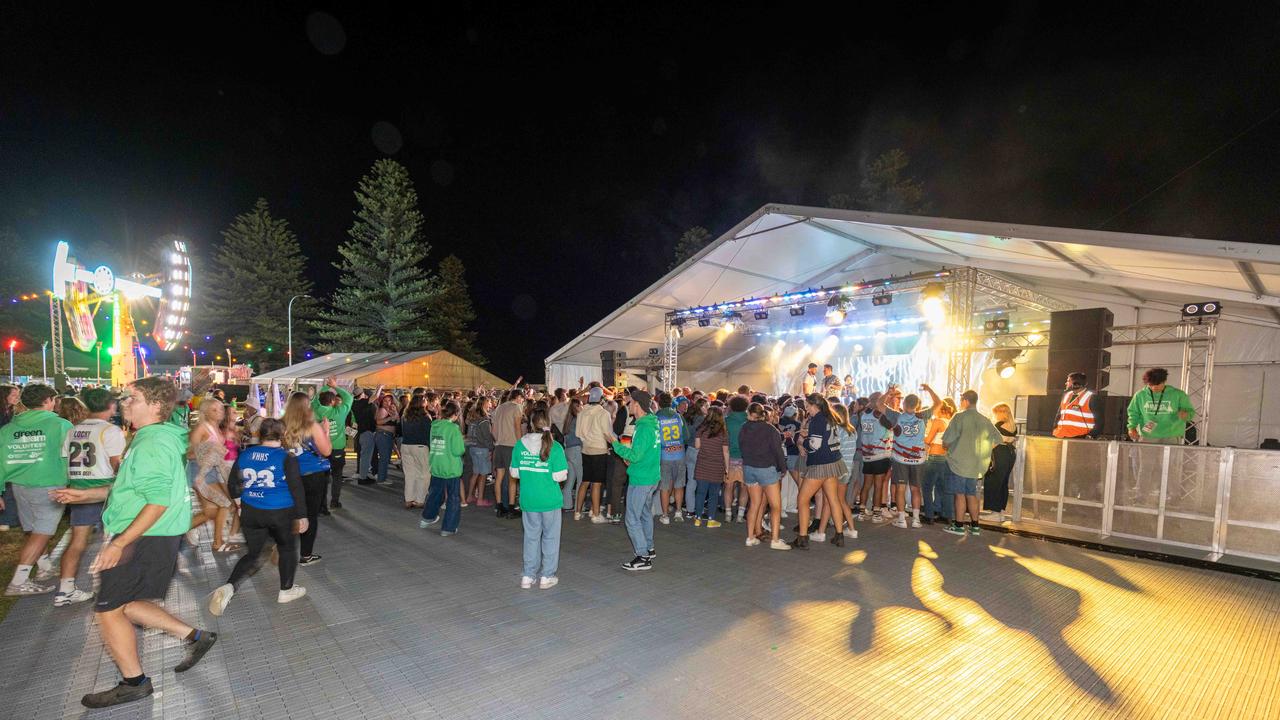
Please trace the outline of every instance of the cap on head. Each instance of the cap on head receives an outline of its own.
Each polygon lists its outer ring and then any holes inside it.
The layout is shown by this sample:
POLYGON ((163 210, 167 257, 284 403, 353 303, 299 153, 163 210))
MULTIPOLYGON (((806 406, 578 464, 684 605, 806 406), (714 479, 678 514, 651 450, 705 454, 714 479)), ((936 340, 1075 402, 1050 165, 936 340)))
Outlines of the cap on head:
POLYGON ((599 403, 603 397, 603 391, 600 386, 591 387, 588 393, 588 403, 599 403))
POLYGON ((634 402, 640 405, 645 412, 649 412, 652 402, 652 397, 647 391, 637 389, 630 392, 630 399, 634 402))

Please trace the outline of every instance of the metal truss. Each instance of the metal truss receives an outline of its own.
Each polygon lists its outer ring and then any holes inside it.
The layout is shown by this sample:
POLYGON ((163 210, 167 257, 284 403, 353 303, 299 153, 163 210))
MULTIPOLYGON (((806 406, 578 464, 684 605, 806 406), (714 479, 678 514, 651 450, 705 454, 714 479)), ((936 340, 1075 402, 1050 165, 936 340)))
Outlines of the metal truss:
POLYGON ((664 324, 664 344, 662 357, 663 361, 662 369, 663 373, 662 384, 668 388, 676 387, 677 375, 680 332, 668 322, 664 324))
POLYGON ((1001 301, 1041 312, 1048 312, 1074 309, 1074 305, 1042 294, 1032 289, 1002 277, 977 269, 974 280, 979 290, 984 294, 1001 301))
POLYGON ((963 392, 969 389, 971 382, 972 353, 975 340, 971 331, 974 302, 975 280, 976 272, 972 267, 957 268, 948 279, 948 290, 950 297, 949 327, 953 334, 951 340, 951 349, 948 360, 947 395, 956 398, 963 392))
POLYGON ((50 294, 51 347, 53 356, 53 378, 61 378, 66 372, 65 363, 63 331, 63 311, 61 299, 50 294))
POLYGON ((1032 333, 1015 333, 992 335, 988 335, 978 338, 971 348, 970 352, 988 351, 1002 349, 1026 349, 1047 347, 1049 343, 1049 332, 1034 332, 1032 333))

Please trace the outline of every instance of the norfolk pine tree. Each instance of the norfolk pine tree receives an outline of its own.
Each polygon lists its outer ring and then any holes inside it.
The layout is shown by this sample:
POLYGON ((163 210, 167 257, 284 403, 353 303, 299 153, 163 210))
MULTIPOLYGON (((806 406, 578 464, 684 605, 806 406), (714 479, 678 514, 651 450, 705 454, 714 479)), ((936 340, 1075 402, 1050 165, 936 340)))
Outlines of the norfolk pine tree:
POLYGON ((343 260, 335 265, 342 273, 339 287, 332 299, 330 311, 320 313, 319 332, 331 350, 360 352, 381 351, 400 351, 433 347, 433 338, 427 327, 429 306, 434 290, 434 280, 423 265, 430 248, 422 237, 423 216, 418 209, 418 196, 406 169, 394 160, 382 159, 360 180, 356 194, 357 203, 356 220, 348 232, 350 238, 338 248, 343 260))
POLYGON ((484 365, 486 360, 476 347, 476 333, 468 329, 468 324, 476 318, 465 277, 465 268, 460 259, 451 254, 441 261, 438 270, 438 281, 427 324, 439 348, 450 352, 477 365, 484 365))
MULTIPOLYGON (((264 364, 277 367, 287 364, 287 305, 292 296, 311 292, 313 284, 305 277, 305 262, 297 238, 284 219, 271 216, 267 200, 259 198, 251 211, 237 216, 223 233, 223 241, 213 257, 213 272, 208 274, 207 299, 203 304, 203 317, 217 333, 233 339, 235 357, 254 360, 255 369, 262 371, 264 364)), ((299 317, 306 317, 308 300, 304 298, 293 302, 294 346, 299 347, 305 334, 305 323, 299 323, 299 317)))

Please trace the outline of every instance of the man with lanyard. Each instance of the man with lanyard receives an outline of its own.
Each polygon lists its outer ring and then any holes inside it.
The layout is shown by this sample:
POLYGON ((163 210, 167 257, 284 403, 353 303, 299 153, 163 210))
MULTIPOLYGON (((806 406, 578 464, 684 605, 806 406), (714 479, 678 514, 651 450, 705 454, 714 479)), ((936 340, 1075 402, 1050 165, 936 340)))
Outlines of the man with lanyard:
MULTIPOLYGON (((89 411, 89 416, 69 432, 62 451, 68 462, 68 486, 74 489, 111 487, 126 447, 126 439, 122 429, 107 420, 116 413, 117 403, 106 388, 92 388, 84 391, 80 397, 89 411)), ((94 528, 100 525, 105 502, 70 505, 71 541, 62 557, 60 586, 52 602, 57 608, 91 599, 94 593, 76 589, 75 582, 81 558, 94 528)))
POLYGON ((670 523, 668 512, 669 504, 674 489, 675 499, 675 515, 677 519, 683 519, 681 510, 685 485, 685 446, 687 435, 683 418, 671 408, 673 400, 670 394, 660 391, 657 396, 658 410, 656 414, 661 445, 660 476, 660 499, 661 505, 660 522, 665 525, 670 523))
POLYGON ((91 570, 99 573, 100 585, 95 611, 100 634, 124 679, 112 689, 85 695, 81 704, 91 708, 107 707, 144 698, 154 692, 140 662, 134 626, 159 629, 186 642, 186 656, 174 669, 182 673, 195 665, 216 642, 217 634, 188 625, 151 601, 165 596, 175 571, 180 541, 191 525, 191 507, 185 467, 188 431, 166 421, 171 415, 178 395, 175 385, 163 377, 149 377, 135 381, 120 399, 125 420, 137 430, 112 485, 81 489, 58 489, 48 492, 53 501, 66 504, 106 502, 102 520, 110 541, 102 546, 91 570))
POLYGON ((1182 444, 1186 434, 1187 423, 1194 418, 1195 410, 1184 391, 1167 385, 1168 371, 1163 368, 1153 368, 1144 373, 1143 380, 1146 387, 1134 395, 1128 407, 1128 434, 1135 442, 1158 444, 1182 444))
POLYGON ((806 374, 802 379, 802 383, 801 398, 807 397, 811 394, 817 392, 818 382, 817 373, 818 365, 814 363, 810 363, 807 368, 806 374))
POLYGON ((1052 433, 1055 438, 1078 438, 1092 435, 1096 427, 1096 420, 1090 403, 1095 394, 1087 388, 1087 376, 1079 371, 1068 374, 1066 382, 1066 390, 1062 399, 1057 419, 1052 433))

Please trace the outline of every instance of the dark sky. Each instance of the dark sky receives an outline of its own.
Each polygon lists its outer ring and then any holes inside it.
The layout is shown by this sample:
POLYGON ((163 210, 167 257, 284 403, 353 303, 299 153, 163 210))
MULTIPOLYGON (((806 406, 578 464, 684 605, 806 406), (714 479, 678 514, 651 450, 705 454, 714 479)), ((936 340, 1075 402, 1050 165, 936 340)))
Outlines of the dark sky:
POLYGON ((28 2, 8 7, 0 31, 0 225, 14 226, 35 252, 47 252, 54 238, 115 243, 122 256, 170 231, 210 248, 232 217, 263 196, 297 231, 321 293, 337 283, 331 264, 351 222, 355 182, 377 158, 389 155, 407 166, 417 183, 435 260, 453 251, 465 261, 480 314, 480 343, 499 375, 541 377, 543 358, 661 275, 680 232, 700 223, 718 234, 767 201, 823 205, 830 194, 853 189, 860 164, 891 147, 905 148, 938 216, 1114 229, 1272 243, 1280 228, 1280 54, 1280 15, 1274 10, 1189 10, 1167 3, 1086 5, 1015 3, 939 9, 867 10, 841 17, 807 5, 573 3, 550 9, 436 4, 417 14, 371 3, 291 7, 276 3, 202 11, 59 10, 28 2), (1263 123, 1114 220, 1125 207, 1267 116, 1263 123))

